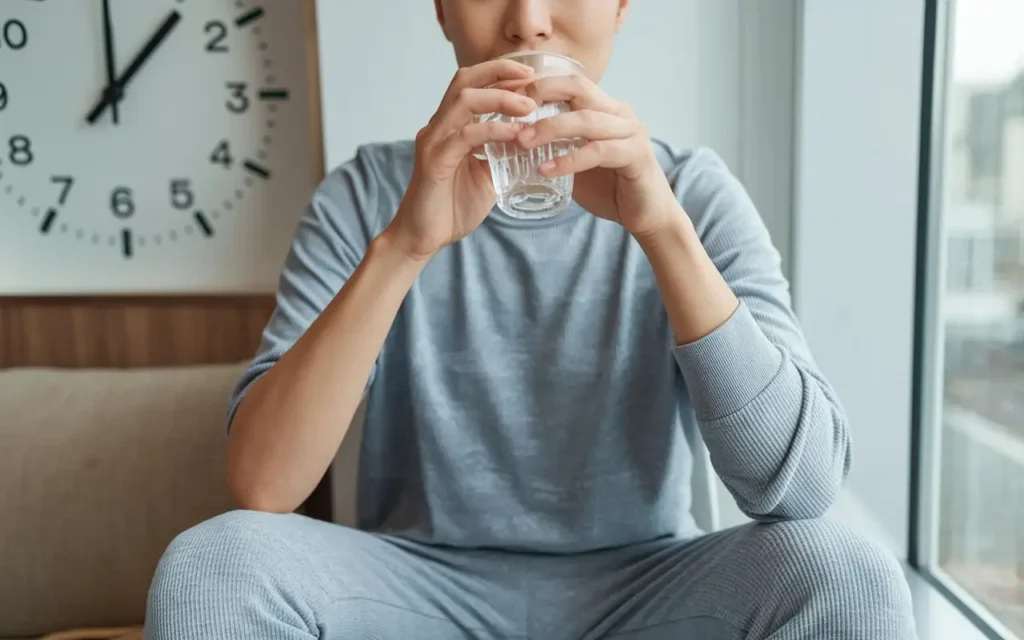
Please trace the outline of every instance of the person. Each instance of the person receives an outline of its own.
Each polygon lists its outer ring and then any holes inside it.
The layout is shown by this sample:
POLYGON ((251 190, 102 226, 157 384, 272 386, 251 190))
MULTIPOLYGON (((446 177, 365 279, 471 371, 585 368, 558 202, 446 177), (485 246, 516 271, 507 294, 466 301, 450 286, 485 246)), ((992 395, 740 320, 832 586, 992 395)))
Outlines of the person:
POLYGON ((778 253, 743 187, 710 149, 682 151, 651 138, 628 105, 598 87, 630 0, 435 0, 438 21, 460 65, 435 114, 411 141, 366 145, 322 181, 299 224, 259 352, 235 389, 229 413, 229 486, 240 508, 179 534, 162 557, 150 588, 145 629, 150 640, 237 638, 434 638, 655 639, 813 638, 902 639, 915 637, 908 588, 896 561, 873 543, 823 517, 840 490, 850 464, 850 429, 838 397, 813 360, 792 308, 778 253), (472 151, 488 141, 515 141, 528 149, 557 138, 582 138, 587 144, 543 169, 548 176, 575 174, 572 208, 555 217, 522 220, 498 210, 488 168, 472 151), (363 400, 367 411, 359 462, 357 526, 347 527, 292 514, 323 477, 363 400), (692 430, 699 430, 721 480, 753 523, 721 531, 701 532, 689 510, 692 430), (570 55, 587 69, 578 76, 533 78, 530 69, 500 56, 527 49, 570 55), (476 120, 478 114, 528 115, 540 102, 567 100, 573 111, 526 126, 476 120))

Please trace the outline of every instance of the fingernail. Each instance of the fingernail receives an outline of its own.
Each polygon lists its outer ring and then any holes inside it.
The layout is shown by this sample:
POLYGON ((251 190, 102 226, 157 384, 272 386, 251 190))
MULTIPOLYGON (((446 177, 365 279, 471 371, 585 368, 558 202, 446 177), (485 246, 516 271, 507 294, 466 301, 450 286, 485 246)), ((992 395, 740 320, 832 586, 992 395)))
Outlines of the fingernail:
POLYGON ((536 131, 531 127, 522 130, 519 136, 521 141, 528 142, 533 139, 536 135, 536 131))
POLYGON ((541 164, 539 168, 540 170, 545 172, 550 171, 554 169, 556 164, 555 161, 548 161, 541 164))

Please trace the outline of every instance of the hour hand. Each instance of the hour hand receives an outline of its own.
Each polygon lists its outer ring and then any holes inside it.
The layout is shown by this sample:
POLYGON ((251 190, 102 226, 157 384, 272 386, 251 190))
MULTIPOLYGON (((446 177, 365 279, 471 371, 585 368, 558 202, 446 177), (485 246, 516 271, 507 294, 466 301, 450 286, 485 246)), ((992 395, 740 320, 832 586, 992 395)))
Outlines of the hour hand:
MULTIPOLYGON (((105 92, 115 86, 115 60, 112 19, 110 8, 110 0, 102 0, 103 10, 105 59, 107 88, 106 86, 105 92)), ((118 102, 122 96, 123 92, 119 91, 117 95, 112 96, 113 99, 111 103, 112 118, 115 125, 119 124, 118 102)))
POLYGON ((125 89, 132 79, 167 37, 181 19, 181 15, 175 10, 171 12, 133 60, 121 76, 104 90, 100 100, 88 115, 86 119, 89 124, 93 124, 100 117, 107 107, 121 100, 125 89))

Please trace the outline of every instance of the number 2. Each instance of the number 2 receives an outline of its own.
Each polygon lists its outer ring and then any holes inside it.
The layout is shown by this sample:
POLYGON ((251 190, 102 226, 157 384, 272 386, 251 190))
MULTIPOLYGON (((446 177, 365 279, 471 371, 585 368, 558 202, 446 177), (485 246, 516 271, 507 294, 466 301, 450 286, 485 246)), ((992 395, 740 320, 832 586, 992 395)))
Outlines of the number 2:
POLYGON ((209 34, 213 34, 206 46, 206 52, 224 53, 228 52, 228 47, 222 42, 226 39, 228 32, 227 26, 223 22, 214 20, 206 23, 204 27, 204 33, 209 34))

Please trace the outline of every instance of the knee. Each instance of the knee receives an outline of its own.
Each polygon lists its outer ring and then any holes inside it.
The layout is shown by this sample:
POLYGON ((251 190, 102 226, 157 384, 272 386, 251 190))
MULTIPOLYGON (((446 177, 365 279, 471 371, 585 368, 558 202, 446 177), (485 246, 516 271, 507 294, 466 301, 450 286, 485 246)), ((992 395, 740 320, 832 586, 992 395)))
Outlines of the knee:
POLYGON ((897 609, 901 615, 909 615, 911 606, 908 586, 897 559, 881 546, 839 524, 825 520, 804 520, 761 525, 758 548, 767 570, 775 574, 787 588, 803 595, 808 600, 826 600, 835 608, 843 609, 849 606, 860 608, 879 607, 889 610, 897 609))
POLYGON ((262 551, 274 546, 278 546, 272 533, 278 522, 289 516, 252 511, 239 510, 225 513, 197 525, 181 533, 172 540, 161 560, 161 564, 173 568, 185 567, 210 570, 211 565, 218 565, 218 569, 229 568, 240 563, 256 561, 262 551))
POLYGON ((218 584, 242 581, 265 565, 267 555, 273 553, 273 548, 279 546, 272 532, 281 520, 290 516, 238 510, 222 514, 195 526, 177 535, 168 546, 158 564, 150 587, 149 605, 159 607, 189 594, 215 590, 218 584))

